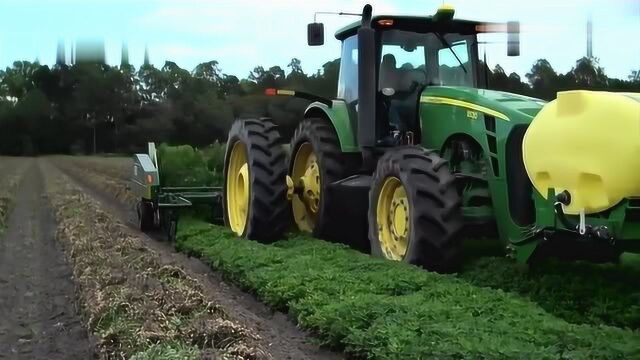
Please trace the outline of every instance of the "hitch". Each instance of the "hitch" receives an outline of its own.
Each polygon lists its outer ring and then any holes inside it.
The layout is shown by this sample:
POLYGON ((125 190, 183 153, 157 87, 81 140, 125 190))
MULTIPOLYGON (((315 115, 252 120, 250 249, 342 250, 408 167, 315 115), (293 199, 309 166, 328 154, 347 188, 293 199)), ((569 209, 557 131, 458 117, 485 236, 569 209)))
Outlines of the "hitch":
POLYGON ((593 238, 606 241, 611 245, 615 245, 615 239, 612 235, 611 232, 607 226, 596 226, 596 227, 586 224, 586 220, 584 210, 580 211, 580 222, 577 224, 572 222, 566 215, 563 210, 563 205, 569 205, 571 202, 571 194, 566 190, 565 190, 556 196, 556 201, 554 205, 555 212, 559 220, 565 228, 573 232, 577 233, 580 237, 593 238))

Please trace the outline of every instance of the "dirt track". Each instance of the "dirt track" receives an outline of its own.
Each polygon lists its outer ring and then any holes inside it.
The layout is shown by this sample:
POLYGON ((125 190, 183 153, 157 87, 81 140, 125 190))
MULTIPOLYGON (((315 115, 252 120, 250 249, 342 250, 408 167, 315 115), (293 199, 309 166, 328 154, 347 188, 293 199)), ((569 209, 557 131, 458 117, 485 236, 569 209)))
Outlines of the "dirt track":
POLYGON ((274 359, 340 359, 344 356, 320 347, 314 343, 312 337, 304 331, 300 330, 285 314, 273 311, 250 294, 244 292, 236 287, 225 282, 220 274, 212 271, 208 266, 198 259, 189 257, 174 250, 173 246, 162 239, 162 235, 151 237, 139 232, 136 228, 136 217, 132 207, 114 198, 113 194, 100 188, 87 180, 88 176, 79 176, 79 173, 60 166, 55 162, 51 162, 65 175, 82 188, 84 192, 98 201, 103 209, 119 217, 123 223, 128 223, 131 232, 142 238, 147 246, 160 254, 164 263, 177 265, 184 269, 189 275, 199 280, 203 284, 206 296, 222 306, 232 319, 250 329, 262 339, 262 344, 270 352, 274 359))
POLYGON ((14 195, 14 205, 7 222, 7 230, 0 237, 0 359, 89 359, 95 356, 95 340, 85 326, 76 306, 77 296, 72 277, 72 271, 60 246, 54 237, 57 225, 48 201, 44 184, 44 167, 47 177, 66 177, 96 199, 103 208, 121 218, 122 222, 131 225, 129 233, 144 240, 146 245, 160 254, 163 263, 179 266, 203 284, 206 297, 223 307, 230 317, 255 333, 274 359, 336 359, 342 356, 317 346, 309 335, 299 329, 282 313, 272 311, 251 295, 225 283, 220 275, 213 272, 202 262, 175 252, 170 244, 159 242, 137 231, 132 223, 133 217, 130 209, 106 193, 74 176, 57 170, 48 159, 31 160, 21 184, 14 195))
POLYGON ((8 220, 8 228, 0 240, 0 358, 57 359, 87 359, 93 356, 93 348, 86 330, 77 312, 75 304, 75 289, 71 277, 71 270, 55 239, 56 225, 44 195, 43 181, 38 161, 32 161, 15 196, 15 206, 8 220))

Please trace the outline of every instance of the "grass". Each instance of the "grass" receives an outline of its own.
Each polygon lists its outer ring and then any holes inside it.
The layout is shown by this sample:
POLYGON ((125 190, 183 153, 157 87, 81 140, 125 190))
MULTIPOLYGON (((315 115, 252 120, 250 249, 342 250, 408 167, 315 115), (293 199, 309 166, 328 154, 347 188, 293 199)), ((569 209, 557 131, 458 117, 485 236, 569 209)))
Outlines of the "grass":
POLYGON ((351 356, 362 358, 523 358, 539 359, 574 358, 640 358, 640 333, 606 326, 579 325, 572 324, 547 312, 544 308, 522 296, 501 290, 477 286, 462 278, 431 273, 403 264, 374 259, 342 246, 297 235, 269 246, 236 238, 226 229, 186 218, 181 224, 176 245, 179 250, 201 257, 237 284, 255 293, 260 299, 276 309, 288 310, 301 326, 314 331, 324 344, 344 350, 351 356))
POLYGON ((169 360, 191 360, 201 359, 200 352, 197 348, 180 343, 175 343, 173 344, 155 344, 142 351, 131 356, 130 360, 154 360, 158 359, 169 360))

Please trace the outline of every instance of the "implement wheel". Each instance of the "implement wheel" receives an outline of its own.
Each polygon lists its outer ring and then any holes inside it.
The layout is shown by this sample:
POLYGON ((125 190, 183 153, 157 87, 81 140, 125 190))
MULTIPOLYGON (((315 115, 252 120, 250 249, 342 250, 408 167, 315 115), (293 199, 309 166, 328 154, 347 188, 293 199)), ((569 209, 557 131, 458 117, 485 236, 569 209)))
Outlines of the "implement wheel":
POLYGON ((458 264, 461 245, 460 232, 463 222, 460 205, 461 201, 446 162, 435 153, 418 147, 405 147, 390 150, 380 158, 373 179, 372 187, 369 194, 369 237, 373 255, 422 266, 430 270, 445 272, 454 270, 458 264))
POLYGON ((239 236, 266 242, 273 241, 281 238, 289 223, 289 213, 287 197, 285 153, 281 145, 281 137, 274 124, 268 120, 237 120, 230 129, 225 156, 223 202, 225 223, 233 232, 239 236))
POLYGON ((142 199, 138 202, 137 206, 138 224, 140 231, 145 232, 152 230, 154 227, 154 210, 152 201, 142 199))
POLYGON ((316 237, 328 239, 337 239, 341 224, 340 219, 332 214, 331 210, 337 201, 328 191, 329 185, 334 182, 341 179, 346 175, 348 168, 345 157, 342 155, 337 135, 330 122, 322 118, 305 119, 298 125, 291 142, 291 155, 289 165, 289 171, 296 193, 293 197, 291 203, 293 216, 297 226, 301 231, 310 232, 316 237))

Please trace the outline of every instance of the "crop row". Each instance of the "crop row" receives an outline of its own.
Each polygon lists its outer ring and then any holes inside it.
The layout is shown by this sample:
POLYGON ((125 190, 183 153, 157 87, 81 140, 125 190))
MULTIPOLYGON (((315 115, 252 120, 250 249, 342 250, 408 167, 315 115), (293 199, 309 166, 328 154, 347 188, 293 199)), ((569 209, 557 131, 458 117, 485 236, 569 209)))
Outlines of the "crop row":
POLYGON ((268 245, 238 239, 226 229, 196 220, 182 223, 177 239, 177 249, 207 260, 211 266, 227 275, 229 279, 254 292, 265 302, 278 309, 289 310, 301 326, 313 330, 327 344, 344 349, 351 355, 364 358, 528 358, 534 359, 577 358, 637 358, 640 354, 640 333, 611 327, 571 324, 543 310, 539 305, 520 296, 500 290, 476 286, 456 277, 426 272, 413 266, 376 259, 341 246, 302 236, 296 236, 268 245))

